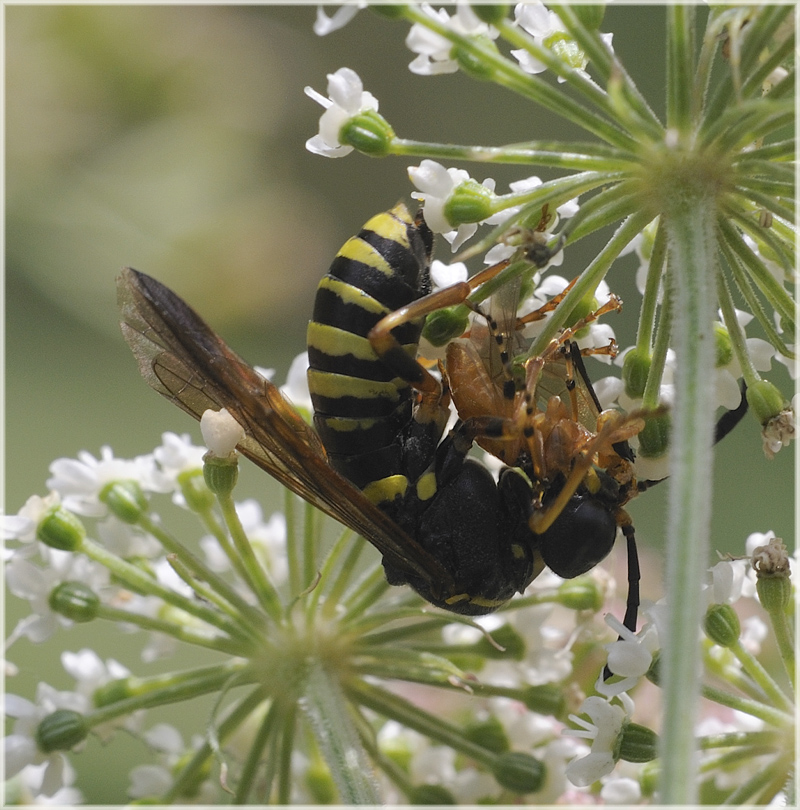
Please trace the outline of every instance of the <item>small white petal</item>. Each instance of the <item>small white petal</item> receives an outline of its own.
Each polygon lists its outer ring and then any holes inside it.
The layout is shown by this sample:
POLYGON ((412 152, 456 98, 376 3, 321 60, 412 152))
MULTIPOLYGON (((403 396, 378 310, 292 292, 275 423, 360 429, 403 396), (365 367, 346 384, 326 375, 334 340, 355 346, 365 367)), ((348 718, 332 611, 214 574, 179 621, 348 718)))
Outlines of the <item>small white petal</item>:
POLYGON ((768 341, 758 338, 746 338, 747 351, 756 370, 761 371, 769 371, 771 367, 771 361, 776 353, 775 349, 768 341))
POLYGON ((313 412, 313 407, 308 386, 308 376, 309 361, 307 352, 302 352, 293 359, 287 377, 286 385, 280 387, 281 393, 297 407, 305 408, 309 412, 313 412))
POLYGON ((600 796, 606 804, 615 805, 623 805, 639 803, 642 797, 640 784, 635 780, 628 778, 619 778, 607 781, 601 789, 600 796))
POLYGON ((215 411, 208 409, 202 415, 200 425, 205 444, 213 454, 221 458, 228 456, 245 437, 245 433, 243 429, 229 413, 226 409, 215 411))
POLYGON ((618 641, 608 645, 608 665, 612 672, 621 676, 638 678, 644 676, 652 663, 652 656, 650 652, 638 641, 618 641))
POLYGON ((131 783, 127 793, 134 799, 138 799, 163 795, 172 785, 173 779, 165 768, 153 765, 142 765, 134 768, 130 773, 131 783))
POLYGON ((587 787, 612 771, 615 763, 611 753, 599 753, 592 753, 585 757, 574 760, 566 766, 566 776, 571 783, 578 787, 587 787))
POLYGON ((314 33, 319 36, 323 36, 340 29, 346 25, 354 18, 358 11, 366 6, 366 2, 360 2, 356 4, 341 5, 330 17, 326 14, 322 6, 317 6, 317 16, 313 28, 314 33))
POLYGON ((16 775, 25 767, 38 761, 39 755, 36 744, 32 738, 22 734, 12 734, 4 737, 5 778, 9 779, 16 775))
POLYGON ((466 281, 468 277, 468 271, 465 263, 459 262, 448 265, 439 260, 434 260, 431 266, 430 275, 434 290, 444 288, 460 282, 466 281))

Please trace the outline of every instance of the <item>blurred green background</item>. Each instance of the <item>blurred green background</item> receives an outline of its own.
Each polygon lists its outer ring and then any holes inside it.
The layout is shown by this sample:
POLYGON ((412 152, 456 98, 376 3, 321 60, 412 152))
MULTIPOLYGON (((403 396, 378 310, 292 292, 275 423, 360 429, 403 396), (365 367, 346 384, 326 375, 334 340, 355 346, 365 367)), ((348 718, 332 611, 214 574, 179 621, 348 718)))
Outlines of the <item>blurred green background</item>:
MULTIPOLYGON (((372 160, 359 155, 331 161, 306 152, 303 142, 316 133, 321 108, 302 94, 307 84, 326 95, 326 75, 345 65, 357 71, 400 137, 492 145, 538 138, 582 138, 571 126, 522 103, 517 96, 456 74, 424 79, 407 71, 406 27, 364 11, 345 29, 321 40, 312 33, 314 7, 12 6, 6 7, 6 510, 14 514, 31 493, 44 494, 49 462, 85 449, 96 455, 104 443, 124 458, 152 451, 164 430, 200 434, 193 422, 143 384, 117 326, 114 280, 120 267, 130 264, 162 280, 182 295, 244 356, 255 364, 276 368, 281 381, 292 358, 302 350, 314 287, 341 243, 371 215, 410 195, 406 160, 372 160)), ((747 534, 771 529, 791 542, 794 523, 794 460, 785 450, 772 463, 763 459, 756 423, 750 418, 717 450, 713 548, 740 554, 747 534)), ((73 686, 57 662, 57 651, 89 645, 147 675, 154 667, 139 664, 136 639, 94 626, 63 632, 37 649, 22 640, 10 652, 21 673, 7 682, 7 690, 31 697, 41 676, 60 689, 73 686)), ((664 110, 663 9, 625 6, 608 9, 604 29, 614 31, 614 47, 656 110, 664 110)), ((116 785, 126 771, 124 746, 139 746, 125 737, 106 749, 93 742, 77 761, 87 801, 99 803, 124 801, 116 785)), ((655 488, 631 507, 641 543, 658 550, 663 544, 664 488, 655 488)), ((609 283, 630 305, 612 321, 622 346, 632 342, 639 297, 632 282, 632 257, 612 268, 609 283)), ((279 508, 279 488, 251 467, 243 472, 240 496, 255 495, 279 508)), ((574 275, 586 265, 601 243, 600 238, 571 247, 562 273, 574 275)), ((496 176, 500 191, 527 173, 510 167, 467 167, 479 180, 496 176)), ((5 614, 11 628, 28 607, 11 597, 5 614)), ((644 594, 659 595, 659 573, 645 569, 644 594)), ((793 385, 781 366, 773 378, 790 396, 793 385)), ((175 722, 180 710, 157 718, 175 722)))

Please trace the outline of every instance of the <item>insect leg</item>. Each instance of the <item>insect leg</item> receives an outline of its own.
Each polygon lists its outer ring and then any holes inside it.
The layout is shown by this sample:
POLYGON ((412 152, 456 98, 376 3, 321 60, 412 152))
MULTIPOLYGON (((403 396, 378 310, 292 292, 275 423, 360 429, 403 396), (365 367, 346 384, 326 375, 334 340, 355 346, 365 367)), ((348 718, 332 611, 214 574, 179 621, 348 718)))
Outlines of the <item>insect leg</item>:
POLYGON ((556 498, 546 509, 534 512, 530 520, 531 529, 537 534, 542 534, 552 525, 579 487, 594 464, 598 453, 602 453, 615 444, 627 439, 641 431, 644 425, 643 418, 653 412, 634 411, 625 415, 610 413, 597 434, 580 452, 564 485, 556 498))
POLYGON ((444 307, 465 304, 469 307, 468 297, 474 289, 497 274, 508 265, 507 260, 482 271, 467 281, 457 283, 418 299, 388 314, 377 323, 369 333, 368 338, 376 353, 387 366, 413 387, 423 393, 437 397, 441 397, 441 383, 414 358, 410 357, 392 334, 392 330, 405 323, 419 319, 444 307))
POLYGON ((624 626, 634 633, 636 632, 640 595, 639 588, 641 575, 634 529, 633 524, 629 522, 622 525, 621 529, 626 539, 627 549, 627 564, 628 594, 626 602, 626 610, 623 622, 624 626))
MULTIPOLYGON (((622 625, 633 633, 636 633, 638 614, 638 610, 640 603, 640 570, 637 547, 636 545, 634 527, 625 513, 626 522, 622 523, 621 529, 626 539, 627 549, 627 569, 628 592, 626 602, 626 610, 622 625)), ((607 680, 615 674, 606 664, 603 674, 603 679, 607 680)), ((623 640, 622 636, 618 636, 618 640, 623 640)))

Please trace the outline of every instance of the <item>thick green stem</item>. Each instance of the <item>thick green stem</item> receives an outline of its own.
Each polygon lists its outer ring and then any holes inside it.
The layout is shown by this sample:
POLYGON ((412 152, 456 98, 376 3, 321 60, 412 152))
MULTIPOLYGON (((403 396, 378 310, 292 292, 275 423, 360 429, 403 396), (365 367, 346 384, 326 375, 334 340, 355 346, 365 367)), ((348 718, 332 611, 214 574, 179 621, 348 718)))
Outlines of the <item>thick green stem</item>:
POLYGON ((368 758, 353 722, 350 707, 337 681, 318 664, 312 664, 307 678, 302 705, 317 742, 340 792, 342 804, 364 804, 377 805, 380 801, 378 789, 368 758))
POLYGON ((715 211, 712 198, 698 194, 677 196, 665 219, 672 301, 673 343, 677 356, 675 405, 673 415, 667 535, 667 600, 670 612, 663 645, 664 725, 661 740, 662 769, 660 801, 665 804, 692 804, 697 802, 697 761, 694 725, 699 702, 701 655, 698 633, 703 614, 701 591, 708 562, 714 421, 714 386, 707 384, 714 374, 715 348, 713 331, 716 279, 715 211))

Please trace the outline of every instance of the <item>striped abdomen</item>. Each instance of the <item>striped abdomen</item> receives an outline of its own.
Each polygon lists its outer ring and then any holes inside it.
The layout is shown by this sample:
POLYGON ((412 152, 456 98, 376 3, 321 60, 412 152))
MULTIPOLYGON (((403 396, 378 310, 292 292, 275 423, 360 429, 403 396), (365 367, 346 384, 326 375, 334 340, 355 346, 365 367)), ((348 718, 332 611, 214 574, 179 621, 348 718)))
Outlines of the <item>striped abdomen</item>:
MULTIPOLYGON (((366 335, 386 315, 430 292, 429 268, 433 237, 424 221, 415 222, 403 203, 389 211, 371 218, 358 235, 345 242, 319 286, 308 332, 309 373, 308 381, 315 412, 314 422, 333 467, 360 487, 403 473, 403 434, 412 419, 412 389, 379 359, 366 335)), ((392 333, 413 358, 416 354, 422 320, 400 326, 392 333)))

